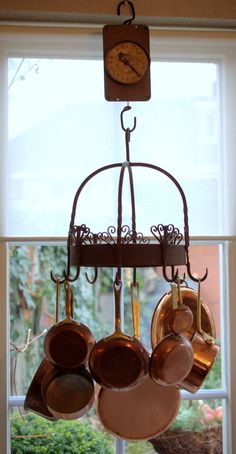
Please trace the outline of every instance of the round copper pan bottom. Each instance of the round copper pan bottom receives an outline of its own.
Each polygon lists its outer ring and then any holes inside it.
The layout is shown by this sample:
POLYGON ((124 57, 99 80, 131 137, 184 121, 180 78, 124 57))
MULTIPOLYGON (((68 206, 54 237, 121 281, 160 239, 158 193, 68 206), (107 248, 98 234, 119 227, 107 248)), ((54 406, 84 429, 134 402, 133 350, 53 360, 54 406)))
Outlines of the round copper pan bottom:
MULTIPOLYGON (((171 330, 168 323, 166 322, 170 316, 172 310, 172 299, 171 292, 168 292, 161 298, 156 307, 153 314, 151 326, 151 337, 152 349, 167 335, 171 333, 171 330)), ((184 287, 180 288, 183 304, 189 307, 193 314, 193 322, 192 326, 188 331, 184 333, 190 340, 197 329, 197 291, 190 288, 184 287)), ((201 300, 201 322, 203 331, 215 338, 216 334, 215 326, 213 317, 211 312, 206 302, 201 300)))
POLYGON ((141 384, 129 390, 122 390, 118 391, 102 388, 99 393, 97 403, 97 411, 99 419, 107 430, 114 435, 123 439, 132 441, 147 440, 164 432, 170 425, 177 415, 180 407, 180 393, 177 387, 173 386, 166 387, 156 384, 148 375, 141 384))

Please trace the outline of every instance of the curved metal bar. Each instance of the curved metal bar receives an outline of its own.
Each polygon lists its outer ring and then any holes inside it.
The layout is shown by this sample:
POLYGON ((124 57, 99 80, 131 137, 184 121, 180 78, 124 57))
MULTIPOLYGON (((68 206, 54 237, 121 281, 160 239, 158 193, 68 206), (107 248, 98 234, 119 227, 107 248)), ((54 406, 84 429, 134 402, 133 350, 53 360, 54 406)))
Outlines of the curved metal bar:
POLYGON ((63 278, 55 277, 52 271, 50 272, 50 276, 53 282, 57 284, 61 284, 65 282, 66 278, 63 278))
POLYGON ((130 25, 135 18, 135 11, 134 6, 131 1, 127 0, 120 2, 117 7, 117 14, 120 15, 121 6, 129 6, 130 10, 130 14, 133 16, 131 18, 124 21, 123 24, 130 25))
POLYGON ((188 248, 189 244, 189 237, 188 216, 188 209, 187 204, 186 197, 182 188, 178 181, 176 180, 174 176, 164 169, 157 166, 153 164, 138 162, 131 162, 130 165, 132 167, 145 167, 153 169, 158 171, 168 177, 174 184, 177 188, 181 196, 183 205, 184 219, 184 236, 186 249, 188 248))
POLYGON ((87 272, 85 273, 86 279, 88 283, 93 284, 96 282, 98 275, 98 268, 96 267, 93 269, 95 270, 94 275, 95 276, 91 279, 89 278, 87 272))
MULTIPOLYGON (((186 252, 188 253, 189 239, 188 214, 188 210, 186 198, 183 190, 181 186, 174 176, 164 169, 160 167, 153 164, 146 163, 140 162, 131 162, 127 161, 125 165, 123 172, 124 173, 125 168, 128 167, 129 175, 131 180, 132 176, 130 172, 133 167, 144 167, 152 169, 158 171, 163 174, 172 181, 178 190, 181 196, 183 205, 184 219, 184 236, 186 252)), ((67 273, 63 272, 66 279, 72 282, 76 280, 79 275, 80 270, 78 266, 76 275, 73 279, 69 278, 70 272, 70 261, 69 257, 70 253, 71 239, 75 218, 78 200, 81 193, 84 188, 89 181, 94 177, 100 173, 107 170, 115 168, 122 167, 123 163, 114 163, 102 167, 98 169, 93 172, 82 182, 77 191, 75 195, 72 208, 70 224, 68 240, 67 244, 68 252, 68 260, 67 273)), ((191 270, 189 264, 188 271, 189 277, 193 278, 192 277, 191 270)), ((134 226, 135 211, 133 211, 133 224, 134 226)), ((120 207, 119 217, 121 216, 122 207, 120 207)), ((119 218, 119 222, 121 226, 121 219, 119 218)), ((206 279, 206 275, 202 278, 206 279)), ((126 106, 125 111, 128 107, 130 106, 126 106)), ((121 199, 121 193, 120 195, 120 201, 121 199)), ((132 188, 132 182, 131 185, 132 188)), ((121 191, 122 194, 122 188, 121 191)))
POLYGON ((117 243, 119 244, 121 243, 121 239, 122 221, 122 196, 123 186, 124 174, 126 167, 130 164, 126 161, 122 163, 119 180, 118 191, 118 208, 117 227, 117 243))
POLYGON ((74 197, 72 208, 70 226, 70 231, 72 231, 75 219, 77 203, 80 195, 83 189, 90 180, 97 175, 102 172, 113 168, 120 167, 122 166, 122 162, 118 163, 116 163, 107 165, 100 168, 96 170, 86 177, 80 185, 74 197))

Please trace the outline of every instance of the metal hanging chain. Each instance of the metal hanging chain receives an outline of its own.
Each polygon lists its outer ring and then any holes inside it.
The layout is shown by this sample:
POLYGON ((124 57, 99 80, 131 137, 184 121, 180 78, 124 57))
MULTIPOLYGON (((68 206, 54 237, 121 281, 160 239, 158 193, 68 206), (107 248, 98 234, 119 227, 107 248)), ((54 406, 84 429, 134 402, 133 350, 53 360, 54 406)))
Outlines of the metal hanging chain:
POLYGON ((124 21, 123 24, 126 25, 131 25, 133 20, 135 19, 135 11, 133 3, 131 1, 125 0, 120 2, 117 7, 117 14, 120 15, 121 6, 128 6, 130 10, 131 18, 124 21))

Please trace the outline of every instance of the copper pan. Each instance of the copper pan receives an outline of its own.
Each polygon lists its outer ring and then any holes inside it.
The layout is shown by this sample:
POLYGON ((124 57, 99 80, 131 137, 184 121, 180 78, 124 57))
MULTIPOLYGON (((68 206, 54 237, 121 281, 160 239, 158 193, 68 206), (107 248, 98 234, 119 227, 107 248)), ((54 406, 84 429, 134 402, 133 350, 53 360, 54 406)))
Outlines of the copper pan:
MULTIPOLYGON (((171 334, 171 327, 169 322, 167 322, 172 312, 172 300, 171 291, 169 291, 160 299, 154 311, 151 324, 151 342, 153 350, 155 347, 166 335, 171 334)), ((187 306, 191 311, 193 315, 193 322, 191 328, 187 330, 184 334, 191 340, 194 334, 197 330, 197 300, 198 292, 190 288, 180 286, 180 293, 182 300, 183 305, 187 306)), ((209 307, 206 302, 201 299, 201 320, 202 328, 204 332, 215 338, 216 334, 215 325, 213 317, 209 307)))
POLYGON ((68 282, 65 282, 66 304, 66 318, 62 321, 52 326, 45 337, 44 348, 47 359, 53 364, 63 368, 75 368, 87 365, 89 356, 92 348, 95 343, 95 338, 87 326, 72 319, 73 307, 73 294, 68 282))
POLYGON ((213 365, 219 351, 219 346, 215 345, 215 341, 213 337, 203 331, 201 321, 201 309, 200 286, 200 280, 198 286, 197 311, 197 330, 193 337, 191 341, 193 349, 194 355, 194 359, 193 366, 188 376, 182 381, 179 385, 188 391, 193 393, 197 391, 202 385, 204 381, 209 373, 213 365))
POLYGON ((149 372, 153 380, 160 384, 168 386, 176 385, 186 377, 192 369, 194 356, 191 341, 180 332, 186 328, 190 329, 192 320, 192 317, 189 317, 189 308, 183 308, 181 304, 179 309, 175 286, 172 286, 172 308, 173 306, 171 321, 172 334, 168 334, 157 344, 152 353, 150 361, 149 372), (173 331, 176 326, 178 331, 178 332, 173 331))
POLYGON ((171 331, 177 334, 183 334, 187 332, 191 329, 193 322, 193 314, 189 307, 183 304, 183 300, 182 299, 180 283, 179 278, 176 284, 171 284, 172 302, 172 310, 167 314, 168 316, 166 321, 171 331))
POLYGON ((41 384, 44 377, 52 368, 53 366, 45 357, 42 361, 35 374, 28 390, 26 396, 24 404, 24 409, 29 410, 47 419, 54 421, 59 419, 53 415, 49 410, 42 397, 41 390, 41 384))
POLYGON ((95 395, 94 384, 90 373, 85 368, 79 369, 74 368, 69 370, 62 369, 55 366, 44 376, 41 387, 42 396, 50 412, 57 418, 69 420, 80 418, 87 413, 94 403, 95 395))
POLYGON ((114 284, 115 310, 115 332, 111 335, 99 341, 94 347, 91 353, 89 361, 89 367, 92 375, 97 383, 108 388, 122 389, 137 385, 148 372, 149 357, 148 353, 139 340, 134 337, 127 335, 121 331, 120 305, 121 291, 121 282, 114 284))
MULTIPOLYGON (((155 383, 148 374, 138 386, 124 390, 117 390, 101 388, 97 401, 97 413, 99 418, 105 429, 114 435, 123 439, 134 441, 146 440, 159 435, 168 428, 178 413, 180 405, 180 393, 177 387, 173 386, 165 387, 155 383)), ((139 320, 140 302, 137 300, 133 307, 134 332, 135 336, 139 333, 139 320)))
MULTIPOLYGON (((44 357, 35 374, 28 390, 26 396, 24 404, 24 409, 32 411, 37 414, 45 418, 53 421, 58 420, 48 409, 42 397, 41 390, 41 384, 44 377, 52 368, 54 366, 44 357)), ((59 319, 60 292, 60 283, 57 279, 56 286, 56 311, 55 322, 57 323, 59 319)))

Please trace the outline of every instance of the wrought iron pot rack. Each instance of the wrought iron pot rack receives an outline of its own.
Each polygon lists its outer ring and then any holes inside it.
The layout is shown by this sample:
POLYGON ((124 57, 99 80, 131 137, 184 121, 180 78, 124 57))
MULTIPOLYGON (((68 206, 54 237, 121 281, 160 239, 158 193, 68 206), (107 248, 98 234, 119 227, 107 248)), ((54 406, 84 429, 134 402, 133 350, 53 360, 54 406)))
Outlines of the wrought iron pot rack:
POLYGON ((86 276, 88 281, 92 284, 97 280, 97 267, 116 267, 118 271, 123 267, 129 267, 134 269, 134 282, 136 267, 162 267, 163 276, 167 282, 175 282, 179 276, 177 266, 185 265, 189 278, 196 282, 205 280, 208 273, 207 268, 203 278, 196 277, 192 274, 189 256, 189 234, 187 201, 182 187, 172 174, 156 165, 142 162, 131 162, 129 148, 130 137, 136 126, 136 116, 132 128, 125 128, 123 118, 124 113, 132 108, 127 104, 120 114, 121 126, 125 134, 126 158, 124 162, 115 163, 104 166, 91 173, 80 185, 75 195, 72 208, 67 245, 67 268, 63 271, 63 279, 56 277, 51 271, 51 278, 56 282, 68 281, 73 282, 78 279, 81 267, 95 267, 95 272, 92 281, 86 276), (150 232, 153 237, 152 241, 136 230, 136 218, 135 199, 133 179, 133 169, 137 167, 149 168, 165 175, 175 186, 179 193, 182 200, 184 224, 184 234, 180 233, 179 229, 172 224, 166 225, 160 224, 151 226, 150 232), (117 227, 109 226, 106 231, 98 233, 92 233, 86 224, 75 225, 75 218, 78 201, 84 188, 90 180, 100 173, 113 168, 120 168, 118 188, 118 206, 117 227), (127 225, 122 225, 122 196, 124 175, 127 170, 129 179, 132 222, 131 228, 127 225), (71 267, 75 267, 76 271, 72 277, 71 267), (171 269, 168 277, 167 267, 171 269))

